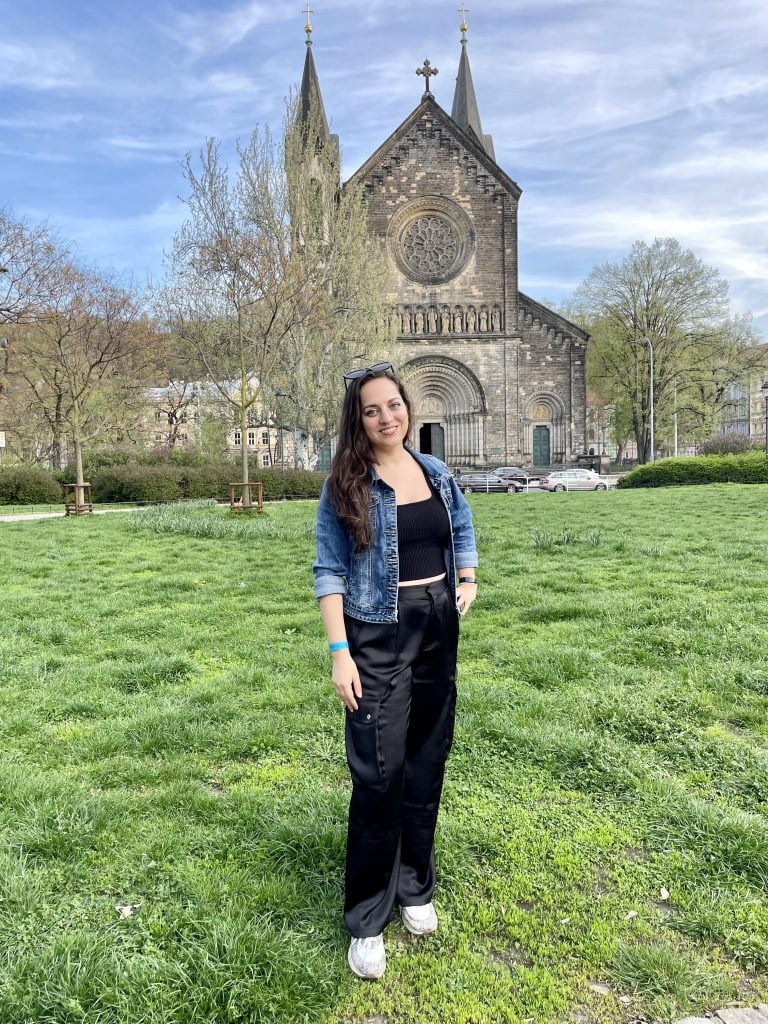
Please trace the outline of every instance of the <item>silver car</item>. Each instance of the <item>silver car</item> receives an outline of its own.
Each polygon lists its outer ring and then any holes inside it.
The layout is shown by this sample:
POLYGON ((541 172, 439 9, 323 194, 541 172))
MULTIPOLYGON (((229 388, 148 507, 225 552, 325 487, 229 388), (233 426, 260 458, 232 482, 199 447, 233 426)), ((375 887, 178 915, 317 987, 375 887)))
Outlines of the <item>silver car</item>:
POLYGON ((608 483, 604 480, 595 471, 584 469, 571 469, 567 470, 551 472, 541 477, 538 485, 542 489, 558 492, 576 490, 594 490, 603 491, 608 489, 608 483))

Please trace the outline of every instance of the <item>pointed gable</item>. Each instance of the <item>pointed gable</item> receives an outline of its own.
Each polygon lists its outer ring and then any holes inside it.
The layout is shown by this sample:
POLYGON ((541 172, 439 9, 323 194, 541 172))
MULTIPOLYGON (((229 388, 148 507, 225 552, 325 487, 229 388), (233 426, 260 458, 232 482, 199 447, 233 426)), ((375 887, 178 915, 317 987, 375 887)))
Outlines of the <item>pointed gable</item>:
POLYGON ((518 200, 522 192, 518 184, 503 171, 477 138, 474 131, 466 130, 438 104, 431 93, 427 93, 413 111, 389 137, 349 179, 348 184, 354 185, 367 180, 374 180, 385 168, 390 161, 399 162, 410 147, 409 138, 424 120, 431 121, 433 130, 438 129, 446 140, 458 145, 463 152, 465 162, 472 165, 491 187, 500 189, 518 200))

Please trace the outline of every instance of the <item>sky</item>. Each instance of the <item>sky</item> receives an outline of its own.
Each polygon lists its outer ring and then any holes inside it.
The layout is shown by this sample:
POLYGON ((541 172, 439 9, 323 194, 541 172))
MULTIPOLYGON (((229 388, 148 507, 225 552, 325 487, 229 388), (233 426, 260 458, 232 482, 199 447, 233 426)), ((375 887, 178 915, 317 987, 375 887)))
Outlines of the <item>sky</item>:
MULTIPOLYGON (((564 302, 595 265, 622 260, 634 241, 673 236, 729 281, 733 313, 752 313, 757 327, 768 338, 768 1, 753 0, 468 0, 469 54, 484 131, 493 135, 498 163, 524 189, 519 210, 520 289, 541 301, 564 302)), ((143 283, 162 277, 164 255, 185 215, 181 162, 214 136, 227 154, 258 125, 280 126, 286 94, 300 81, 305 52, 302 0, 135 0, 130 4, 61 0, 0 0, 0 204, 19 218, 47 222, 86 259, 143 283)), ((313 5, 313 52, 331 128, 340 135, 346 179, 418 105, 424 86, 414 72, 427 56, 440 73, 431 83, 438 103, 450 112, 460 51, 459 0, 318 0, 313 5)))

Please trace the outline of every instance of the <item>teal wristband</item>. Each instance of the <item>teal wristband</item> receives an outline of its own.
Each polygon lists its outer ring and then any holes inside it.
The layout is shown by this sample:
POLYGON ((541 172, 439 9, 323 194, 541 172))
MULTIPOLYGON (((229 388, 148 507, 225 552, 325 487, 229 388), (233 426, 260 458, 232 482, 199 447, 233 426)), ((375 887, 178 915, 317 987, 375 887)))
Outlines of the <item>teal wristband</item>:
POLYGON ((333 642, 329 643, 329 650, 332 652, 349 649, 349 643, 346 641, 341 641, 337 642, 333 642))

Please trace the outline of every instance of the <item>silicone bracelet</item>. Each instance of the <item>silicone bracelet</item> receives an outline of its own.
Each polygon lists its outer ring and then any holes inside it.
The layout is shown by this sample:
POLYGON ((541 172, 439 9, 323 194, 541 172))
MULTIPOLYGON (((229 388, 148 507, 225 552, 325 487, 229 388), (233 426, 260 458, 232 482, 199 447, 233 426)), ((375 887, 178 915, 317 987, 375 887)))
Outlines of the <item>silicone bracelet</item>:
POLYGON ((459 577, 459 584, 468 584, 477 585, 476 579, 472 578, 463 578, 459 577))
POLYGON ((334 652, 349 649, 349 643, 346 641, 341 641, 337 642, 329 642, 329 651, 334 652))

